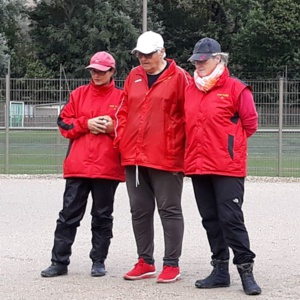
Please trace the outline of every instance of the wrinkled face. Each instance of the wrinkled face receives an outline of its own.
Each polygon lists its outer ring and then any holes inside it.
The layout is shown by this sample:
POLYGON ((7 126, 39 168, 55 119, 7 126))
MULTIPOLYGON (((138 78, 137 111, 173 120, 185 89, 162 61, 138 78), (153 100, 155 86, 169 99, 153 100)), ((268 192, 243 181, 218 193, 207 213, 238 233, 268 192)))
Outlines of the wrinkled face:
POLYGON ((221 58, 220 55, 215 56, 211 57, 210 58, 204 61, 196 61, 198 60, 193 61, 193 65, 194 64, 199 76, 202 77, 204 77, 210 75, 219 63, 221 58))
POLYGON ((161 50, 152 52, 153 53, 145 54, 138 51, 137 50, 136 55, 139 60, 140 64, 146 72, 146 73, 150 74, 154 74, 160 71, 163 57, 164 51, 164 49, 161 50))
POLYGON ((90 72, 92 79, 95 84, 95 85, 102 86, 107 85, 110 83, 111 77, 112 77, 114 73, 114 69, 110 69, 107 71, 102 71, 95 69, 90 69, 90 72))

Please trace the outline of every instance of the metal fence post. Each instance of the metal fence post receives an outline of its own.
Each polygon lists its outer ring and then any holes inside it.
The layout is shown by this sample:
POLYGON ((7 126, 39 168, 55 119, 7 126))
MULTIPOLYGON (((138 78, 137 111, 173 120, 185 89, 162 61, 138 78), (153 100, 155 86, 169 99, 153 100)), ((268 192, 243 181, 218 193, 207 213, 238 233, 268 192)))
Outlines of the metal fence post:
POLYGON ((143 32, 147 31, 147 8, 148 0, 143 0, 143 9, 142 22, 142 26, 143 28, 142 27, 143 32))
POLYGON ((6 84, 6 101, 5 120, 5 137, 6 135, 5 142, 6 146, 5 147, 5 173, 8 174, 9 172, 9 135, 10 115, 10 56, 7 56, 7 65, 6 84))
POLYGON ((280 78, 279 81, 279 111, 278 122, 279 120, 278 127, 278 152, 278 176, 281 177, 282 173, 282 148, 283 122, 283 108, 284 88, 284 78, 280 78))

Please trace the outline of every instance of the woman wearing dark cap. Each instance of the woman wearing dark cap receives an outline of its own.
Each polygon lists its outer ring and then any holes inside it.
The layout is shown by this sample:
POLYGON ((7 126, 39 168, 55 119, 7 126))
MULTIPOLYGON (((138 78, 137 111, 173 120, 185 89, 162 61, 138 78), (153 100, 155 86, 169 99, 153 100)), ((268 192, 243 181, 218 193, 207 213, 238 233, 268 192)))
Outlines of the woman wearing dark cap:
POLYGON ((202 219, 202 224, 206 231, 212 255, 213 272, 206 278, 195 282, 197 288, 205 288, 228 287, 230 283, 230 277, 228 269, 229 261, 229 247, 234 253, 233 263, 236 265, 242 281, 244 292, 249 295, 258 295, 262 291, 255 281, 252 273, 255 254, 251 251, 248 233, 244 223, 242 207, 244 199, 244 183, 246 175, 247 145, 247 139, 257 130, 258 122, 258 116, 250 87, 239 80, 230 76, 227 66, 228 54, 221 51, 220 45, 216 40, 209 38, 204 38, 196 43, 193 53, 189 60, 195 65, 194 80, 192 84, 187 87, 185 100, 186 132, 185 174, 191 177, 198 209, 202 219))
POLYGON ((106 272, 104 262, 107 256, 110 243, 112 236, 114 196, 119 182, 125 180, 124 170, 120 164, 118 151, 113 147, 114 129, 113 121, 116 109, 122 96, 122 90, 116 88, 113 78, 115 71, 115 60, 109 53, 102 51, 93 55, 87 68, 92 76, 89 85, 80 86, 71 93, 69 100, 60 113, 57 121, 61 134, 70 141, 63 168, 66 181, 65 190, 63 198, 63 207, 57 220, 51 259, 52 264, 40 273, 42 277, 53 277, 67 274, 71 253, 71 248, 75 239, 77 229, 85 213, 88 197, 91 192, 93 202, 91 211, 92 219, 91 225, 92 237, 92 248, 90 252, 92 263, 91 276, 103 276, 106 272))

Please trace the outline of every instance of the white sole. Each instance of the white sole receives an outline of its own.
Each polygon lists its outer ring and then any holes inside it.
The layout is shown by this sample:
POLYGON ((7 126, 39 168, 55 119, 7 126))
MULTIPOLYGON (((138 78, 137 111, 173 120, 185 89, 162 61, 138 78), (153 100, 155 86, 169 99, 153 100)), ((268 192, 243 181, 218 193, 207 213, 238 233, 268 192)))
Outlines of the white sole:
POLYGON ((146 273, 140 276, 130 276, 124 275, 124 277, 122 277, 126 280, 137 280, 151 278, 155 277, 156 272, 148 272, 150 273, 146 273))
POLYGON ((158 283, 169 283, 174 282, 180 279, 180 274, 178 274, 175 278, 168 280, 162 280, 158 279, 157 282, 158 283))

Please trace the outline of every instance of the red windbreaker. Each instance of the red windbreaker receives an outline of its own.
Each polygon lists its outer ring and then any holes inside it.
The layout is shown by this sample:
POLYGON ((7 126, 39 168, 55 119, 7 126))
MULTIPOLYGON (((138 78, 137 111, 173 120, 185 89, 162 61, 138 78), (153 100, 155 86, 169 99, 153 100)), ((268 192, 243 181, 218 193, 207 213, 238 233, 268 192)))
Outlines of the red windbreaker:
POLYGON ((64 178, 73 177, 102 178, 123 181, 125 180, 124 168, 120 164, 119 151, 113 147, 113 135, 99 133, 98 135, 90 133, 87 123, 89 119, 102 115, 108 115, 114 120, 115 111, 122 97, 122 90, 116 88, 113 79, 108 86, 97 86, 91 81, 90 85, 81 86, 74 90, 70 95, 69 101, 62 110, 58 118, 58 124, 60 132, 64 137, 69 139, 69 146, 63 167, 64 174, 64 178))
POLYGON ((193 82, 186 90, 185 112, 186 116, 186 134, 185 175, 208 174, 215 174, 227 176, 246 177, 247 147, 247 137, 251 136, 257 129, 258 123, 258 117, 252 95, 248 86, 237 79, 229 76, 229 70, 226 68, 215 87, 206 93, 199 90, 193 82))
POLYGON ((124 88, 124 97, 117 113, 117 121, 115 145, 119 145, 123 166, 132 165, 143 166, 167 171, 182 172, 184 161, 184 145, 185 141, 184 126, 184 95, 185 89, 191 78, 188 73, 176 65, 175 61, 169 60, 170 66, 164 71, 149 90, 148 85, 147 74, 141 66, 134 68, 127 77, 124 88))

